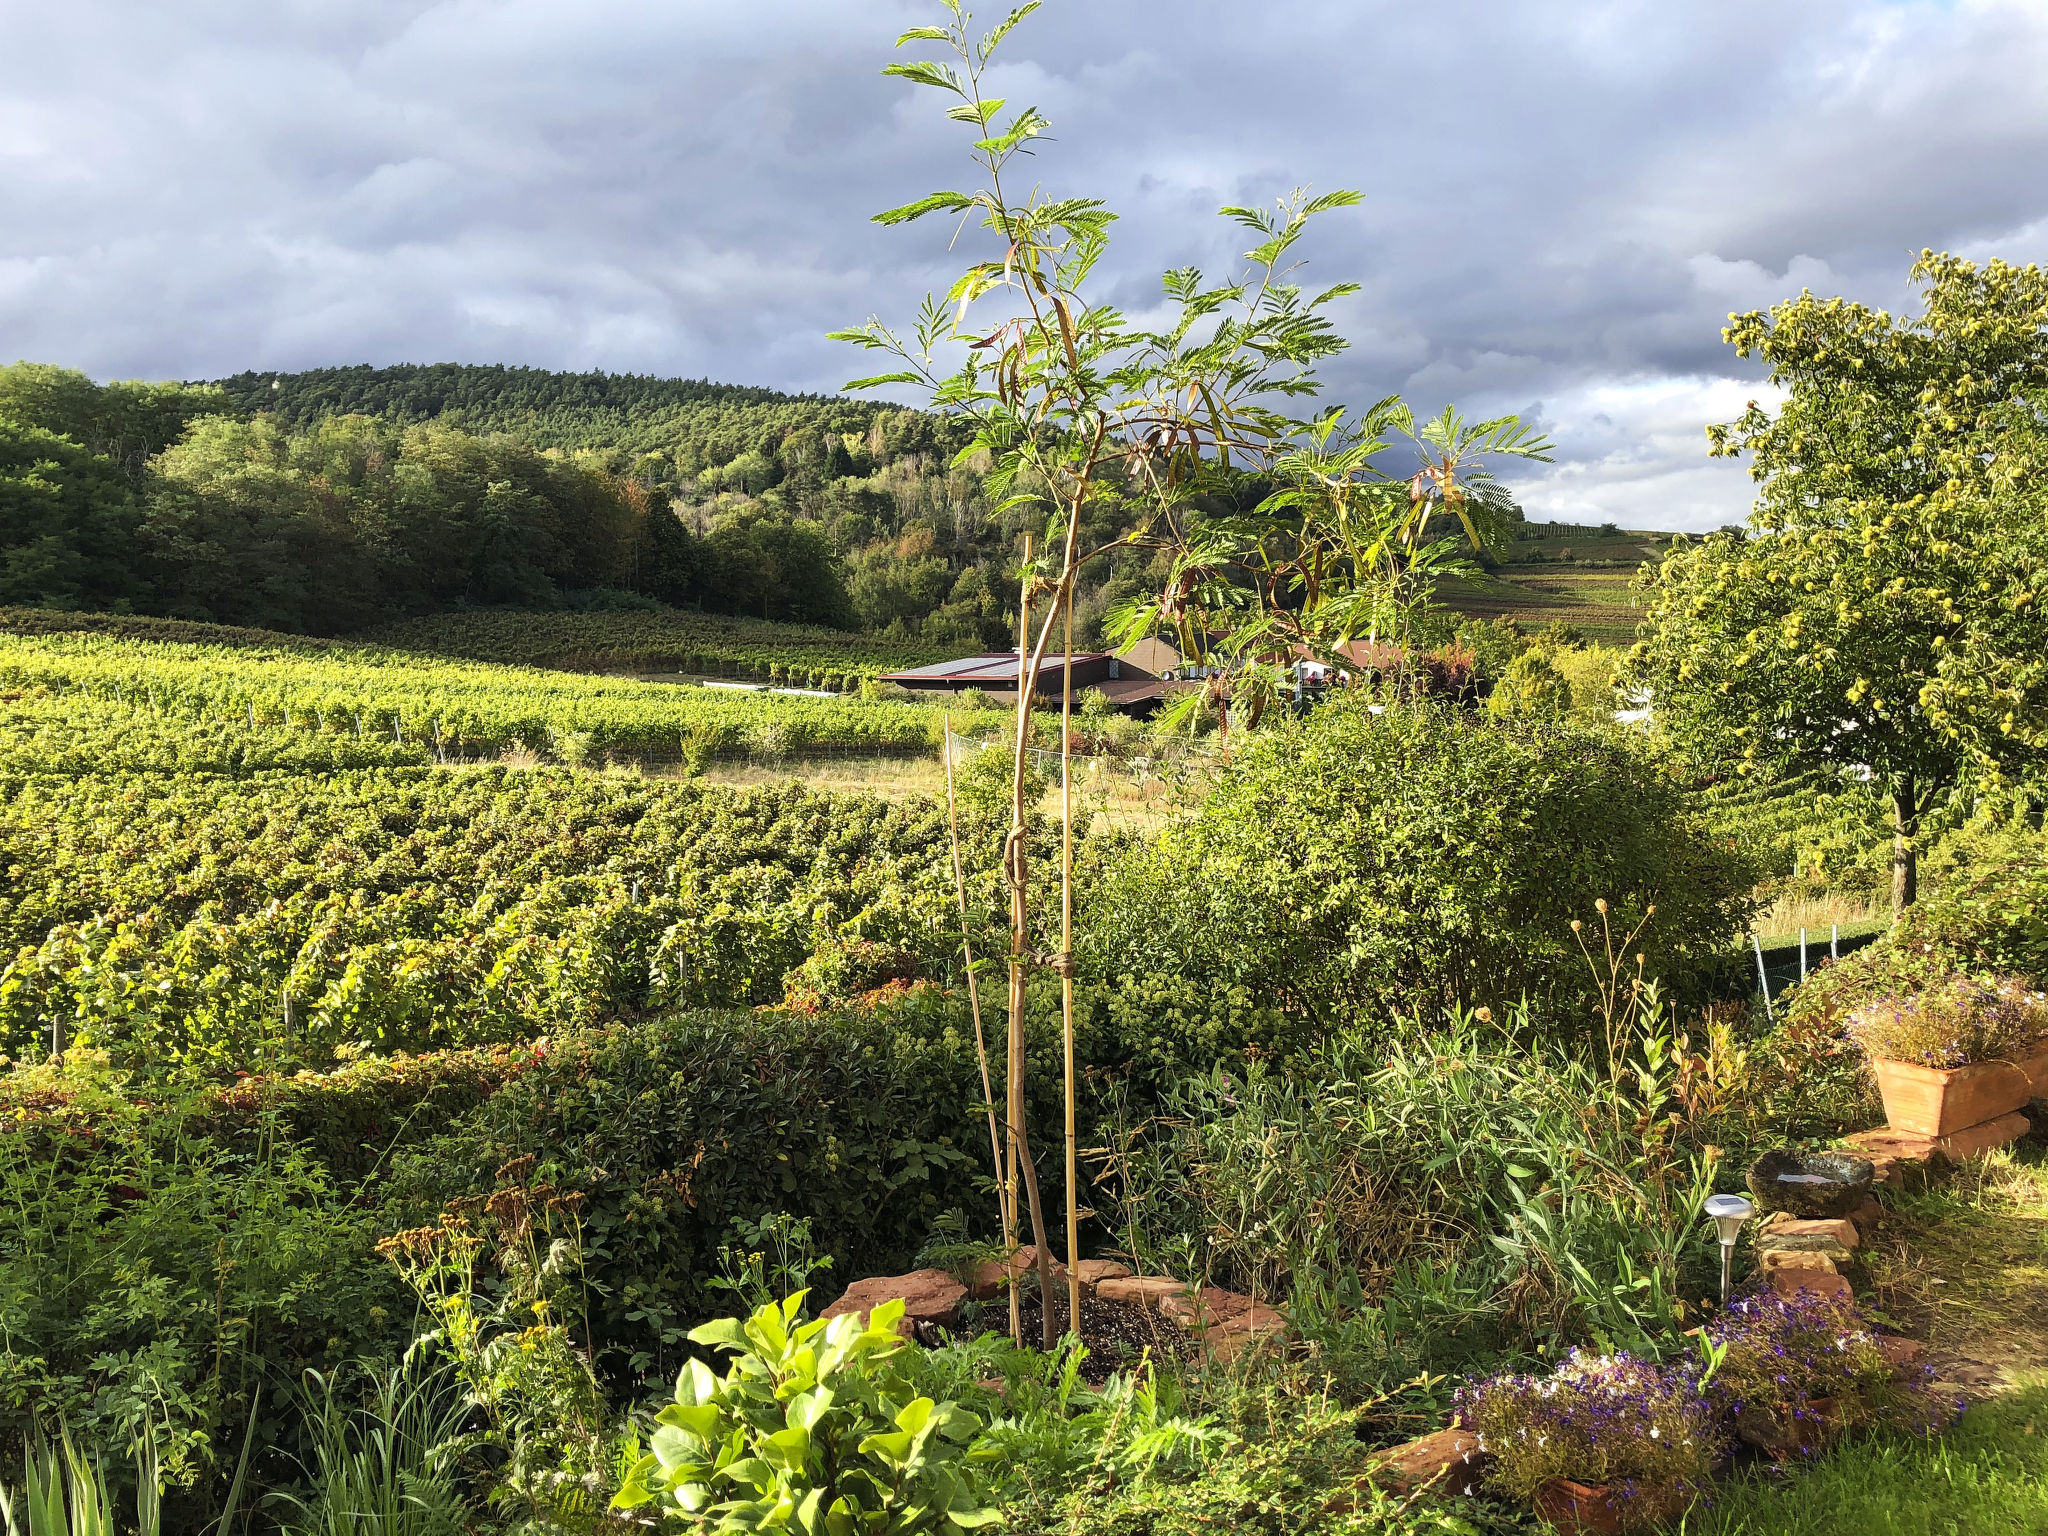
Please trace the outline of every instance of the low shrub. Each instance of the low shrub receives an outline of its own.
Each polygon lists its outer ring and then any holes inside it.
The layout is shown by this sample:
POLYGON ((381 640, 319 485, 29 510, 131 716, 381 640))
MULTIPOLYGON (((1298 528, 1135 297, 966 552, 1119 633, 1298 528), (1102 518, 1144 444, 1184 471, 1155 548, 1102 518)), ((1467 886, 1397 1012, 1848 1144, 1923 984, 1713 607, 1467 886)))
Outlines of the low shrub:
POLYGON ((2020 1056, 2037 1047, 2048 1030, 2048 998, 2018 978, 2006 977, 1988 983, 1960 975, 1941 986, 1907 996, 1868 1001, 1849 1014, 1845 1026, 1850 1037, 1868 1056, 1945 1069, 2020 1056))
POLYGON ((1589 1027, 1596 991, 1568 927, 1603 897, 1620 913, 1657 912, 1643 939, 1651 969, 1678 996, 1707 993, 1730 965, 1728 939, 1749 916, 1752 875, 1740 850, 1708 836, 1674 779, 1618 733, 1517 719, 1498 723, 1437 705, 1389 706, 1379 715, 1346 698, 1320 706, 1306 722, 1257 736, 1192 820, 1172 826, 1107 869, 1087 900, 1084 961, 1101 978, 1166 974, 1196 989, 1237 987, 1316 1027, 1416 1017, 1456 1003, 1501 1007, 1526 996, 1546 1022, 1574 1033, 1589 1027))
MULTIPOLYGON (((357 1358, 393 1359, 411 1338, 412 1307, 397 1279, 374 1255, 381 1213, 294 1139, 275 1111, 252 1112, 224 1137, 219 1098, 210 1092, 131 1101, 118 1079, 95 1075, 82 1063, 77 1073, 16 1074, 0 1147, 0 1295, 4 1295, 4 1347, 0 1347, 0 1450, 9 1455, 60 1420, 87 1442, 125 1448, 151 1430, 171 1492, 165 1519, 174 1530, 210 1517, 219 1469, 231 1464, 258 1397, 312 1369, 327 1372, 357 1358)), ((266 1465, 292 1426, 267 1413, 258 1414, 255 1456, 266 1465)))
POLYGON ((1693 1373, 1621 1354, 1594 1356, 1574 1352, 1554 1373, 1498 1375, 1459 1390, 1459 1421, 1474 1431, 1492 1460, 1490 1476, 1495 1485, 1519 1499, 1533 1499, 1551 1480, 1563 1478, 1587 1485, 1617 1487, 1631 1507, 1670 1513, 1669 1496, 1684 1497, 1705 1488, 1725 1438, 1693 1373))

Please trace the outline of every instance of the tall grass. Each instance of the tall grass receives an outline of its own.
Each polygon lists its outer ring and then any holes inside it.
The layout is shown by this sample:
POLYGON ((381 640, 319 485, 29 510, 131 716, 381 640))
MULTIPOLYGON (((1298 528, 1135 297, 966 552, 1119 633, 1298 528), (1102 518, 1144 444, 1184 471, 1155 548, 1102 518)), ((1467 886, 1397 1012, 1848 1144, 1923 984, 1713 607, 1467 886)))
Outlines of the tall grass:
POLYGON ((271 1494, 285 1536, 459 1536, 474 1524, 450 1461, 463 1427, 465 1405, 448 1374, 409 1363, 370 1373, 368 1394, 359 1399, 346 1390, 345 1374, 309 1372, 300 1398, 311 1441, 304 1490, 271 1494))
POLYGON ((1126 1125, 1105 1178, 1127 1246, 1148 1268, 1200 1278, 1291 1305, 1296 1331, 1366 1390, 1393 1373, 1451 1365, 1478 1353, 1559 1348, 1573 1342, 1655 1349, 1692 1318, 1713 1269, 1699 1214, 1724 1152, 1762 1135, 1747 1087, 1748 1057, 1724 1026, 1695 1041, 1673 1033, 1654 1000, 1608 1060, 1546 1042, 1522 1013, 1500 1023, 1468 1013, 1388 1047, 1381 1033, 1340 1035, 1288 1069, 1215 1070, 1180 1087, 1160 1117, 1126 1125))
MULTIPOLYGON (((57 1443, 32 1447, 26 1452, 21 1494, 0 1482, 0 1508, 9 1536, 117 1536, 115 1505, 102 1462, 80 1450, 65 1431, 57 1443)), ((152 1464, 146 1464, 137 1486, 134 1536, 157 1536, 160 1526, 160 1494, 152 1464)))

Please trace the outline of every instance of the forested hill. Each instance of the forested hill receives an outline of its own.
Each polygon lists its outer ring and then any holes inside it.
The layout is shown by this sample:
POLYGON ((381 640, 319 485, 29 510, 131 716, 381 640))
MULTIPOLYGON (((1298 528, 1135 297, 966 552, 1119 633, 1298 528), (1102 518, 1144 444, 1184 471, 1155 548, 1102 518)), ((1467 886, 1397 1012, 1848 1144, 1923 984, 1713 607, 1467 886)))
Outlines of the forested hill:
POLYGON ((269 413, 289 428, 301 431, 335 415, 364 414, 406 425, 433 421, 479 435, 506 433, 540 449, 616 451, 633 460, 656 458, 684 478, 728 463, 750 451, 776 457, 784 439, 797 432, 835 442, 849 436, 865 440, 884 416, 890 451, 875 443, 876 459, 939 447, 936 420, 878 403, 687 379, 599 372, 563 373, 528 367, 442 363, 321 368, 294 373, 247 372, 215 382, 241 414, 269 413))

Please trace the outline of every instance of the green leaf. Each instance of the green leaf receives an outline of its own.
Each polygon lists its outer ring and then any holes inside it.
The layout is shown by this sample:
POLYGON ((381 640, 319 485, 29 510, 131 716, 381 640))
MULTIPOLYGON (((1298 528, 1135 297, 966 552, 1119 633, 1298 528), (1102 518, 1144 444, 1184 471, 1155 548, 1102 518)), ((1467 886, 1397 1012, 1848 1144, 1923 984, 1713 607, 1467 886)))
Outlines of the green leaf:
POLYGON ((748 1342, 743 1325, 738 1319, 721 1318, 692 1329, 687 1336, 691 1342, 742 1351, 748 1348, 748 1342))
POLYGON ((1043 0, 1028 0, 1028 3, 1011 11, 1007 17, 987 34, 980 46, 980 57, 985 62, 1001 42, 1018 23, 1039 8, 1043 0))
POLYGON ((940 191, 931 194, 913 203, 872 215, 872 222, 888 226, 912 222, 932 212, 965 210, 976 205, 976 199, 955 191, 940 191))
POLYGON ((906 31, 898 37, 894 46, 899 48, 912 41, 950 41, 950 35, 945 28, 934 26, 920 26, 906 31))
POLYGON ((887 65, 882 72, 886 76, 894 76, 908 79, 914 83, 944 90, 965 97, 969 94, 957 73, 948 66, 925 62, 887 65))
POLYGON ((895 384, 916 383, 920 382, 920 376, 913 372, 904 371, 865 377, 849 381, 841 387, 843 391, 853 391, 895 384))

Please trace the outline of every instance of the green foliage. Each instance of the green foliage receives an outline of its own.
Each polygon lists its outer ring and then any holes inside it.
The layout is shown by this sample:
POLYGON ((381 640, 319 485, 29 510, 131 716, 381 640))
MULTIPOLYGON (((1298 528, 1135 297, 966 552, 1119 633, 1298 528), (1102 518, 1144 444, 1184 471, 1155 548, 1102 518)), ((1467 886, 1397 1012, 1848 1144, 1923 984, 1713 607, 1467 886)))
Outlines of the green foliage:
POLYGON ((1489 711, 1498 716, 1526 715, 1552 720, 1571 714, 1574 707, 1574 691, 1571 683, 1559 668, 1556 655, 1544 647, 1531 647, 1511 662, 1487 699, 1489 711))
POLYGON ((731 1241, 719 1247, 719 1275, 707 1281, 708 1286, 726 1292, 750 1312, 780 1298, 810 1292, 813 1275, 830 1271, 832 1258, 815 1252, 810 1219, 772 1211, 755 1219, 735 1215, 730 1225, 731 1241))
POLYGON ((1838 1029, 1857 1008, 1939 990, 1961 975, 1987 985, 2004 975, 2039 981, 2048 977, 2048 847, 2039 830, 2022 826, 1969 832, 1948 849, 1954 865, 1935 894, 1916 904, 1881 940, 1817 971, 1793 993, 1788 1018, 1809 1028, 1838 1029))
MULTIPOLYGON (((6 1346, 0 1354, 0 1432, 17 1445, 59 1419, 90 1444, 122 1446, 153 1439, 166 1483, 209 1499, 249 1421, 256 1396, 307 1367, 330 1371, 351 1359, 396 1351, 410 1312, 396 1283, 371 1256, 379 1219, 315 1157, 290 1142, 279 1119, 189 1093, 136 1097, 80 1060, 61 1073, 16 1071, 8 1080, 7 1134, 0 1138, 0 1303, 6 1346)), ((265 1415, 257 1448, 267 1448, 286 1427, 265 1415)))
POLYGON ((765 679, 771 675, 797 686, 840 688, 857 679, 949 659, 959 647, 849 635, 844 632, 666 609, 655 611, 552 613, 476 610, 414 620, 378 629, 369 638, 391 649, 504 664, 597 670, 692 671, 765 679))
POLYGON ((1320 1536, 1478 1536, 1479 1530, 1521 1531, 1530 1527, 1489 1500, 1460 1500, 1455 1508, 1431 1496, 1398 1498, 1365 1477, 1357 1415, 1340 1410, 1325 1398, 1311 1396, 1297 1413, 1279 1414, 1274 1425, 1233 1439, 1227 1449, 1202 1461, 1195 1476, 1133 1478, 1099 1474, 1076 1489, 1054 1486, 1015 1500, 1010 1508, 1011 1529, 1061 1532, 1073 1536, 1208 1536, 1225 1529, 1248 1536, 1295 1536, 1309 1530, 1320 1536))
MULTIPOLYGON (((663 761, 677 757, 684 732, 716 732, 724 752, 778 756, 798 749, 916 752, 937 744, 938 713, 921 707, 749 693, 436 659, 383 649, 300 648, 285 636, 221 643, 162 642, 46 633, 0 636, 0 685, 142 704, 197 722, 205 719, 254 720, 256 729, 351 732, 361 739, 387 739, 444 757, 494 755, 516 745, 539 748, 571 733, 588 732, 592 751, 663 761)), ((992 728, 1001 715, 961 721, 970 728, 992 728)))
POLYGON ((1717 453, 1750 453, 1763 490, 1748 529, 1673 549, 1642 584, 1649 605, 1632 666, 1654 693, 1660 723, 1700 759, 1746 771, 1844 767, 1868 772, 1893 803, 1898 838, 1893 899, 1902 908, 1916 897, 1919 819, 1966 783, 2031 772, 2048 752, 2048 644, 2040 596, 2048 579, 2039 403, 2048 387, 2048 274, 1995 261, 1982 266, 1928 253, 1913 270, 1926 289, 1923 315, 1912 320, 1810 295, 1734 319, 1726 334, 1742 355, 1760 354, 1788 398, 1774 415, 1754 406, 1734 425, 1712 429, 1717 453))
MULTIPOLYGON (((674 1371, 689 1327, 723 1303, 713 1282, 735 1218, 758 1221, 772 1211, 803 1221, 838 1275, 888 1272, 914 1254, 938 1211, 974 1202, 980 1093, 971 1036, 956 1008, 922 993, 887 1008, 826 1014, 699 1014, 555 1039, 540 1061, 428 1148, 399 1155, 395 1175, 409 1205, 423 1214, 496 1188, 496 1170, 517 1157, 534 1157, 534 1177, 583 1197, 577 1220, 588 1248, 589 1328, 597 1360, 610 1379, 674 1371)), ((1037 1051, 1057 1049, 1041 1028, 1037 1051)))
POLYGON ((1726 1040, 1678 1040, 1659 1011, 1649 1013, 1611 1071, 1543 1041, 1524 1016, 1508 1028, 1467 1016, 1404 1041, 1355 1030, 1279 1067, 1216 1068, 1169 1089, 1157 1120, 1137 1117, 1120 1132, 1114 1226, 1149 1270, 1195 1275, 1250 1295, 1288 1300, 1295 1328, 1344 1392, 1363 1394, 1420 1370, 1450 1368, 1504 1349, 1654 1342, 1687 1313, 1701 1257, 1694 1225, 1723 1147, 1734 1157, 1773 1128, 1746 1122, 1742 1098, 1757 1086, 1743 1077, 1726 1040))
POLYGON ((299 1402, 312 1433, 303 1486, 273 1494, 284 1536, 356 1536, 367 1528, 383 1536, 458 1536, 475 1528, 474 1519, 449 1462, 466 1407, 442 1374, 407 1362, 369 1372, 367 1400, 357 1404, 350 1372, 345 1368, 328 1375, 308 1371, 299 1402))
POLYGON ((230 405, 226 394, 213 386, 123 381, 101 386, 79 371, 26 362, 0 367, 0 418, 68 438, 90 455, 108 460, 125 475, 139 482, 147 460, 177 441, 194 421, 228 412, 230 405))
POLYGON ((1652 971, 1682 996, 1698 993, 1719 973, 1727 940, 1747 918, 1752 874, 1741 852, 1709 837, 1675 783, 1639 748, 1613 733, 1566 726, 1478 721, 1434 706, 1390 706, 1382 713, 1338 701, 1320 708, 1306 724, 1262 735, 1224 777, 1198 815, 1112 863, 1088 901, 1087 939, 1093 964, 1106 976, 1165 973, 1212 986, 1242 986, 1296 1017, 1329 1026, 1416 1016, 1457 1001, 1498 1006, 1527 995, 1549 1027, 1571 1031, 1587 1018, 1593 989, 1568 927, 1600 897, 1629 914, 1657 907, 1645 940, 1652 971))
POLYGON ((692 1342, 727 1350, 736 1357, 722 1378, 695 1359, 678 1376, 674 1402, 660 1411, 649 1448, 612 1503, 628 1510, 662 1499, 719 1533, 791 1528, 808 1536, 911 1536, 915 1533, 954 1533, 995 1523, 1001 1516, 986 1504, 986 1464, 998 1454, 979 1440, 983 1422, 968 1409, 919 1394, 903 1364, 908 1345, 896 1333, 904 1304, 886 1301, 864 1319, 852 1313, 826 1322, 799 1322, 802 1292, 780 1304, 766 1303, 743 1322, 727 1318, 691 1330, 692 1342))
MULTIPOLYGON (((121 1528, 115 1517, 115 1503, 103 1465, 75 1447, 67 1427, 57 1444, 29 1444, 24 1457, 22 1494, 19 1514, 14 1491, 0 1482, 0 1517, 4 1517, 8 1536, 116 1536, 121 1528)), ((158 1536, 160 1525, 159 1489, 146 1479, 138 1485, 135 1536, 158 1536)))
POLYGON ((149 775, 20 780, 0 810, 0 844, 9 854, 0 939, 12 947, 0 978, 0 1036, 18 1053, 61 1022, 68 1039, 105 1046, 125 1065, 149 1068, 325 1064, 343 1049, 408 1050, 516 1039, 661 1007, 782 1001, 788 976, 813 954, 855 938, 943 966, 956 941, 945 818, 937 805, 812 794, 793 785, 747 791, 550 771, 353 770, 315 778, 265 773, 238 780, 149 775))
POLYGON ((2048 1527, 2048 1436, 2040 1432, 2048 1391, 2036 1375, 2018 1390, 1972 1406, 1939 1437, 1884 1433, 1859 1440, 1807 1466, 1790 1486, 1774 1468, 1756 1468, 1721 1483, 1711 1506, 1689 1517, 1687 1529, 1705 1536, 1832 1536, 1841 1532, 1883 1532, 1887 1536, 1993 1536, 2048 1527))
POLYGON ((0 393, 0 602, 33 604, 55 608, 119 606, 145 594, 134 538, 142 516, 131 483, 112 459, 89 453, 67 437, 9 419, 0 393))

